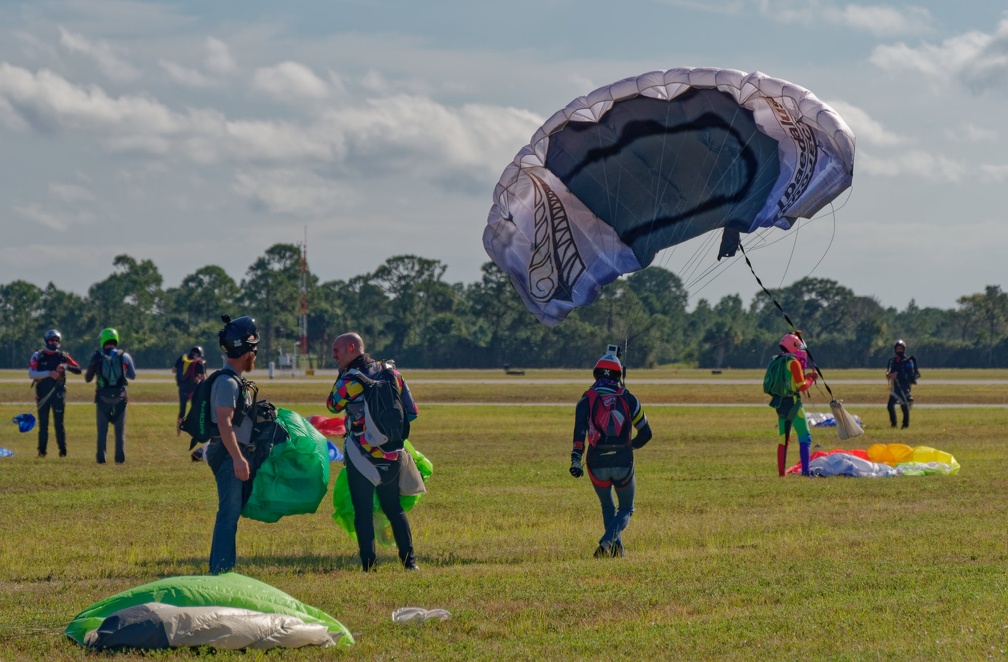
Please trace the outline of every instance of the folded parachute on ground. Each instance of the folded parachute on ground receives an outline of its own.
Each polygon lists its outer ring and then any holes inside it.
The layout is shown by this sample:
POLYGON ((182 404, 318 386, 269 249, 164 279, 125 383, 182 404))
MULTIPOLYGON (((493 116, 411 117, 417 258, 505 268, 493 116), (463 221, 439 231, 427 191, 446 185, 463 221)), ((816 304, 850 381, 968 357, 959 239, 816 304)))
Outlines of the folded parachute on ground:
MULTIPOLYGON (((333 501, 334 511, 332 516, 337 525, 348 533, 351 538, 356 540, 356 529, 354 521, 354 514, 345 467, 338 475, 333 490, 333 501)), ((384 547, 391 547, 394 543, 390 523, 381 508, 376 494, 373 501, 373 519, 376 540, 384 547)), ((404 444, 404 449, 411 454, 422 479, 425 485, 433 474, 433 464, 407 440, 404 444)), ((423 494, 415 495, 400 495, 400 502, 404 510, 408 512, 419 502, 423 494)))
POLYGON ((772 225, 788 229, 801 217, 810 218, 852 184, 855 136, 836 112, 804 88, 763 74, 711 68, 676 68, 621 80, 578 98, 550 117, 506 168, 495 188, 483 239, 486 252, 508 276, 526 306, 544 325, 555 326, 574 308, 594 301, 602 287, 622 275, 649 266, 659 251, 714 230, 724 230, 719 257, 734 255, 741 233, 772 225))
POLYGON ((249 498, 242 510, 242 515, 251 519, 267 522, 277 522, 282 516, 315 513, 327 491, 330 476, 328 442, 324 436, 296 412, 282 408, 277 408, 277 422, 286 433, 288 438, 285 442, 276 444, 257 472, 249 498))
MULTIPOLYGON (((865 450, 861 449, 817 451, 810 456, 809 470, 812 475, 824 477, 840 476, 857 477, 880 477, 936 475, 955 475, 961 467, 951 454, 925 446, 911 447, 901 444, 876 444, 865 450)), ((786 474, 800 475, 800 462, 787 469, 786 474)))
POLYGON ((274 587, 237 573, 227 573, 215 576, 183 576, 166 578, 127 590, 93 604, 76 616, 66 628, 65 635, 79 644, 97 650, 136 649, 155 649, 190 646, 208 646, 223 649, 348 645, 354 644, 353 636, 341 623, 323 611, 303 603, 274 587))

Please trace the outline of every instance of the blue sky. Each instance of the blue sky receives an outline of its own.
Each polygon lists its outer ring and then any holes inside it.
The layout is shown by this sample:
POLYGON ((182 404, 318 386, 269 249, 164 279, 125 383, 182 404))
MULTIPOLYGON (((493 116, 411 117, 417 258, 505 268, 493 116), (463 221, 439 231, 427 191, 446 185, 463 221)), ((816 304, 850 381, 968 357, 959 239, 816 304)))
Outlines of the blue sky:
MULTIPOLYGON (((953 307, 957 297, 1006 283, 1003 249, 1008 243, 1003 190, 1008 182, 1008 13, 1003 2, 868 4, 763 0, 598 2, 581 0, 406 2, 145 2, 4 0, 0 10, 0 283, 21 279, 80 292, 110 273, 116 253, 154 260, 170 288, 202 265, 220 264, 237 280, 268 245, 300 242, 307 229, 309 266, 324 281, 370 272, 391 255, 410 253, 443 261, 450 281, 474 282, 487 259, 481 239, 495 184, 505 166, 546 118, 574 98, 621 78, 684 65, 757 70, 805 86, 836 109, 857 135, 854 185, 831 210, 751 255, 758 272, 771 287, 809 276, 828 278, 902 310, 912 298, 921 306, 953 307)), ((657 263, 683 274, 693 302, 738 293, 748 305, 757 288, 744 263, 722 264, 713 278, 697 279, 684 271, 699 246, 687 244, 661 255, 657 263)), ((712 265, 713 250, 697 257, 712 265)))

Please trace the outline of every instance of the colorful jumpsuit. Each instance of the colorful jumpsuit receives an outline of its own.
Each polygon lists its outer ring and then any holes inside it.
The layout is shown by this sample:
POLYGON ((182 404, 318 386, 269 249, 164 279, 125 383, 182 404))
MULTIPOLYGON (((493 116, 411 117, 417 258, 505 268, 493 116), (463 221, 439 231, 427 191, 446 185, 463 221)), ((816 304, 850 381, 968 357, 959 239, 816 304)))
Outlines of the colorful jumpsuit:
POLYGON ((800 393, 808 390, 815 381, 817 375, 813 372, 806 375, 799 359, 792 355, 788 363, 788 368, 791 375, 791 383, 788 394, 783 397, 774 397, 771 402, 778 414, 779 442, 777 454, 779 475, 784 476, 786 468, 786 453, 790 438, 790 433, 793 428, 798 436, 802 476, 809 476, 809 461, 811 438, 800 393))

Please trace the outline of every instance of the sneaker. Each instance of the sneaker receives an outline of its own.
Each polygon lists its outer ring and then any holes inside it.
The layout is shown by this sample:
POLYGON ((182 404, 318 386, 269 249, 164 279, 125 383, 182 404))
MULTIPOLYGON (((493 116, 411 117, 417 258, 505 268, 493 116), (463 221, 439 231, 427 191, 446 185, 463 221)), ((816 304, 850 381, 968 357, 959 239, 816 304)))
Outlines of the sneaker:
POLYGON ((594 558, 601 558, 608 557, 612 555, 611 547, 611 543, 606 542, 600 543, 594 553, 594 558))
POLYGON ((44 458, 46 457, 46 453, 44 452, 39 452, 37 457, 40 458, 44 458))
POLYGON ((411 561, 404 564, 404 569, 407 571, 415 571, 419 570, 419 568, 415 561, 411 561))
POLYGON ((59 456, 61 457, 65 457, 67 456, 67 452, 66 449, 61 449, 59 452, 59 456))

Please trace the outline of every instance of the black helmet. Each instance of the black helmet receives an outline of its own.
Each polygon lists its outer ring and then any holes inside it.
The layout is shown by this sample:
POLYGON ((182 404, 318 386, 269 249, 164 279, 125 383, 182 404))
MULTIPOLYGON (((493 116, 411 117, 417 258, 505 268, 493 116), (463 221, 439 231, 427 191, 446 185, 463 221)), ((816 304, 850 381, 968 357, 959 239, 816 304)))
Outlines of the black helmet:
POLYGON ((202 346, 195 346, 190 349, 188 354, 189 358, 202 357, 204 356, 204 352, 202 346))
POLYGON ((55 339, 57 342, 61 342, 61 335, 59 331, 55 329, 49 329, 44 335, 44 340, 47 344, 51 339, 55 339))
POLYGON ((232 320, 229 315, 222 315, 221 318, 225 325, 218 333, 219 344, 229 358, 238 358, 247 353, 255 350, 259 341, 259 336, 256 330, 255 319, 245 316, 232 320))
POLYGON ((906 344, 904 340, 903 339, 899 339, 895 342, 894 346, 894 350, 899 347, 902 346, 905 351, 906 349, 906 344))

